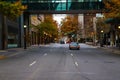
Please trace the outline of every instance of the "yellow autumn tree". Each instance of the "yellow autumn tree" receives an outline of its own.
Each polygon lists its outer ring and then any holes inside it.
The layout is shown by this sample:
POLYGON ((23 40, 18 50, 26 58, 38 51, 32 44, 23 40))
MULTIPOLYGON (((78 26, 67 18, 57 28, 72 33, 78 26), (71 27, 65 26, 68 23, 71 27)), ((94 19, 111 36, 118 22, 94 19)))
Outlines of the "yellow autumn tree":
POLYGON ((102 30, 103 32, 104 33, 108 33, 110 30, 110 25, 105 23, 104 21, 106 20, 103 18, 97 18, 96 24, 97 28, 96 26, 97 30, 97 34, 96 32, 97 36, 97 38, 100 39, 100 36, 102 30))
POLYGON ((105 5, 105 13, 104 14, 106 18, 119 18, 120 16, 120 0, 103 0, 105 5))
POLYGON ((110 42, 112 46, 116 44, 115 43, 116 39, 115 41, 116 37, 115 39, 116 34, 114 34, 114 30, 115 31, 117 30, 115 29, 118 24, 119 26, 120 18, 120 0, 104 0, 105 8, 105 13, 104 13, 106 20, 106 22, 111 24, 113 26, 110 27, 111 33, 110 40, 112 41, 110 42))
POLYGON ((68 16, 62 20, 61 30, 62 34, 63 35, 76 34, 77 34, 78 29, 79 31, 78 24, 78 19, 75 18, 77 17, 72 17, 68 16))
POLYGON ((23 13, 26 8, 27 10, 27 6, 22 5, 21 1, 17 1, 13 3, 12 3, 5 1, 0 1, 0 13, 5 16, 6 16, 10 19, 14 19, 18 17, 23 13))

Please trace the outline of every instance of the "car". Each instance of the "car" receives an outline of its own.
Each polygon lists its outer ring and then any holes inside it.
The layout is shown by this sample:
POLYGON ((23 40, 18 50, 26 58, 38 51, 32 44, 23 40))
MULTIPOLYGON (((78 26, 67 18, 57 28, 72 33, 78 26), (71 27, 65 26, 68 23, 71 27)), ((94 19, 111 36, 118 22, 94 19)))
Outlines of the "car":
POLYGON ((65 42, 61 40, 60 43, 61 44, 65 44, 65 42))
POLYGON ((79 50, 80 48, 80 46, 78 42, 70 42, 69 44, 69 48, 70 50, 73 49, 79 50))
POLYGON ((68 41, 65 43, 69 43, 68 44, 72 41, 68 41))

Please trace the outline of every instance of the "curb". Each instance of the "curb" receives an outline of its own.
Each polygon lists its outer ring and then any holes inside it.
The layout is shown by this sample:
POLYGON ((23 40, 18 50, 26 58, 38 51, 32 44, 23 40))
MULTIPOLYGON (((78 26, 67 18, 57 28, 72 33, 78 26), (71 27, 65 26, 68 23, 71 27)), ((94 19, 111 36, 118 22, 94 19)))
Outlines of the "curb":
POLYGON ((7 58, 12 55, 14 55, 19 52, 24 50, 21 48, 11 48, 13 49, 0 50, 0 60, 6 59, 7 58))
MULTIPOLYGON (((90 46, 98 48, 103 49, 109 52, 113 52, 112 53, 120 55, 120 50, 111 48, 109 47, 103 47, 90 45, 90 46)), ((88 45, 88 44, 87 43, 87 45, 88 45)))
POLYGON ((105 50, 109 52, 111 52, 115 54, 120 54, 120 50, 110 48, 102 47, 98 47, 105 50))
POLYGON ((26 51, 37 47, 39 46, 29 46, 31 47, 27 47, 27 49, 19 48, 13 48, 4 50, 0 50, 0 60, 6 59, 6 58, 14 56, 20 54, 20 52, 26 51))

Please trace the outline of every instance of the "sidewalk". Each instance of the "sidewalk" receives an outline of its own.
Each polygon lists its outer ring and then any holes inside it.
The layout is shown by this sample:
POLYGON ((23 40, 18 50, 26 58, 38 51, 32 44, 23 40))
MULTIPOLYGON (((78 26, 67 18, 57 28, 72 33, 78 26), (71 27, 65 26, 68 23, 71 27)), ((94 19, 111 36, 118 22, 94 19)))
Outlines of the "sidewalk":
POLYGON ((109 52, 115 53, 116 54, 120 54, 120 48, 113 46, 114 47, 110 46, 106 46, 100 47, 99 45, 94 47, 99 48, 100 48, 105 50, 109 52))
POLYGON ((16 55, 16 53, 24 51, 37 47, 40 47, 37 45, 33 45, 29 47, 26 48, 28 49, 20 48, 12 48, 4 50, 0 50, 0 60, 4 59, 12 55, 16 55))
POLYGON ((113 53, 118 54, 120 54, 120 48, 114 47, 101 47, 101 48, 113 53))
POLYGON ((15 53, 25 50, 22 48, 10 48, 12 49, 0 50, 0 59, 4 59, 11 55, 15 54, 15 53))

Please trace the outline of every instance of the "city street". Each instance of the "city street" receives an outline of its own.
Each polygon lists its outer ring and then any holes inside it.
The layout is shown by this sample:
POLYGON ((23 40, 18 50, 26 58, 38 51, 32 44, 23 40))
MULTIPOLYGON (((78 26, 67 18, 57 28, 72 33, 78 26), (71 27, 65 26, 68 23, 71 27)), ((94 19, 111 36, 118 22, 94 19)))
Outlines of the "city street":
POLYGON ((14 55, 12 55, 7 58, 3 60, 0 60, 0 80, 120 80, 120 55, 110 53, 110 52, 103 49, 94 47, 95 46, 91 46, 84 44, 80 44, 81 47, 80 50, 69 50, 68 45, 69 44, 63 44, 53 43, 49 45, 36 46, 32 48, 18 52, 14 55))

